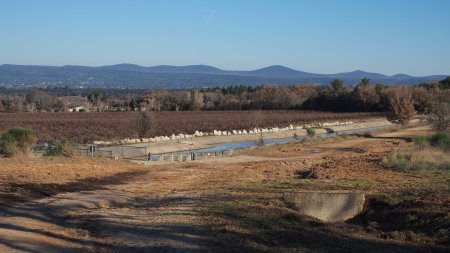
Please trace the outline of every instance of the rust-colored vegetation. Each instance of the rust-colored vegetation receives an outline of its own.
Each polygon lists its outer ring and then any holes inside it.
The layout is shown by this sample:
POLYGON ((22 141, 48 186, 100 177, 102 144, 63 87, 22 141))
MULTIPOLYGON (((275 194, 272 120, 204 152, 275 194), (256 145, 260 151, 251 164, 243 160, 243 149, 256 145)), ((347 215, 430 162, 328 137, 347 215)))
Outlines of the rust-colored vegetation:
MULTIPOLYGON (((364 112, 356 113, 337 113, 313 111, 200 111, 196 112, 188 111, 181 112, 147 112, 147 137, 185 133, 192 133, 197 130, 208 132, 215 130, 249 129, 256 127, 286 126, 290 124, 306 124, 321 121, 335 121, 350 120, 381 116, 381 114, 364 112)), ((32 128, 40 140, 64 139, 75 142, 82 143, 98 140, 119 140, 125 138, 136 138, 139 134, 141 112, 97 112, 95 113, 2 113, 0 119, 0 131, 19 126, 32 128)))

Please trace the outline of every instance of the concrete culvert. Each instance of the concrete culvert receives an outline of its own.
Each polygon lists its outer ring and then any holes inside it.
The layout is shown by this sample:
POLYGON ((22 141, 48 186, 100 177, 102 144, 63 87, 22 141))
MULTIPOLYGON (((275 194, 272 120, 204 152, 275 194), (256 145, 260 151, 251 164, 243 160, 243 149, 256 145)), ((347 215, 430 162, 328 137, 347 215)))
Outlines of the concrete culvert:
POLYGON ((354 217, 360 213, 363 209, 365 201, 365 195, 361 193, 351 193, 319 192, 293 192, 293 193, 284 193, 284 201, 292 208, 304 214, 326 222, 331 222, 344 221, 354 217))

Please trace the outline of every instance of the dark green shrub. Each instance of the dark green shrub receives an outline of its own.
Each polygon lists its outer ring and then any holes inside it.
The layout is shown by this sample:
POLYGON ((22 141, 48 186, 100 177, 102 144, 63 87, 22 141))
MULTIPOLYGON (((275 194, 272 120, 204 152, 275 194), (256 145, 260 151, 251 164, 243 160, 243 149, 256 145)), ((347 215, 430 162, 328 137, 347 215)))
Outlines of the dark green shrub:
POLYGON ((433 134, 430 138, 430 144, 435 147, 439 148, 443 150, 450 150, 450 136, 448 132, 443 131, 433 134))
POLYGON ((421 147, 425 147, 429 145, 430 138, 426 136, 417 136, 413 138, 414 143, 419 146, 421 147))
POLYGON ((32 129, 26 128, 17 127, 15 128, 11 128, 2 134, 0 138, 0 153, 7 157, 12 157, 20 152, 25 154, 28 153, 31 147, 35 140, 35 135, 32 129))
POLYGON ((307 131, 307 135, 310 137, 314 137, 316 133, 315 129, 313 128, 307 128, 306 131, 307 131))
POLYGON ((6 132, 5 134, 4 132, 0 138, 0 154, 2 154, 8 157, 12 156, 12 155, 17 153, 17 148, 15 144, 14 145, 14 140, 11 134, 6 132))

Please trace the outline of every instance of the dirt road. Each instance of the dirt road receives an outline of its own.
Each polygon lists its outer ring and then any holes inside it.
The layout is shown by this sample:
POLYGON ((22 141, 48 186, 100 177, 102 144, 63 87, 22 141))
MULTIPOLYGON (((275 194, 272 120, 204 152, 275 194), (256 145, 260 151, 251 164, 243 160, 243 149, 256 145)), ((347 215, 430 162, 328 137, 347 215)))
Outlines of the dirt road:
POLYGON ((222 252, 345 252, 353 249, 371 252, 424 252, 424 248, 444 253, 449 248, 446 242, 429 235, 415 233, 406 240, 401 231, 396 234, 385 233, 380 227, 372 227, 370 231, 360 224, 352 223, 325 224, 296 213, 279 200, 279 195, 286 191, 299 190, 325 190, 342 189, 395 195, 406 190, 420 192, 436 192, 434 204, 443 207, 429 210, 427 214, 448 212, 449 198, 444 194, 449 179, 433 175, 422 175, 392 171, 383 168, 379 162, 382 157, 396 149, 413 145, 405 141, 385 137, 407 136, 428 133, 428 128, 421 127, 380 134, 375 138, 353 138, 319 141, 308 144, 285 144, 245 151, 233 157, 218 158, 189 163, 172 163, 160 165, 141 165, 103 159, 77 158, 72 160, 40 158, 34 161, 13 162, 4 160, 0 162, 0 184, 2 205, 0 209, 0 252, 222 252), (319 180, 301 179, 302 171, 312 171, 319 180), (270 220, 275 213, 278 218, 270 220), (318 241, 326 242, 320 247, 318 241))

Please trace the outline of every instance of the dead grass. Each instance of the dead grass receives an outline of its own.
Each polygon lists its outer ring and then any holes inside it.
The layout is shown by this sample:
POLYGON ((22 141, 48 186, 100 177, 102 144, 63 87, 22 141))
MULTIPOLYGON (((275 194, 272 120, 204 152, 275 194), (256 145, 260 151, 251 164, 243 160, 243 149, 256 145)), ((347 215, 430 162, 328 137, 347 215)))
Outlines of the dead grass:
POLYGON ((413 149, 402 151, 397 151, 387 156, 383 161, 386 166, 395 170, 406 171, 416 171, 425 172, 444 173, 449 175, 450 171, 450 153, 435 148, 429 147, 425 147, 427 148, 413 149))

